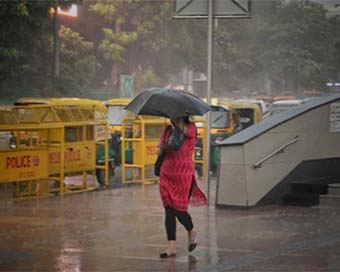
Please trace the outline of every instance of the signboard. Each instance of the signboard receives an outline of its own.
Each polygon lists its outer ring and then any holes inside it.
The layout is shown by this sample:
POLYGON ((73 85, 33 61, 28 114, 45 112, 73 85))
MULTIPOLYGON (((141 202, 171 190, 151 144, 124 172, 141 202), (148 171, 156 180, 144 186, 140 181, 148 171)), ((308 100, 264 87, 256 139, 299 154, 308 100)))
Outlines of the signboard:
MULTIPOLYGON (((250 17, 251 0, 213 0, 213 17, 218 18, 246 18, 250 17)), ((208 18, 208 0, 175 0, 175 18, 190 18, 195 17, 208 18)))
POLYGON ((340 132, 340 103, 331 103, 330 106, 330 132, 332 133, 336 132, 340 132))
POLYGON ((105 134, 106 136, 105 130, 106 132, 106 127, 103 125, 99 125, 95 126, 95 140, 98 141, 104 141, 105 139, 105 134))
POLYGON ((48 170, 48 150, 32 150, 28 151, 16 151, 0 152, 0 171, 1 173, 0 182, 21 181, 40 179, 45 179, 49 177, 48 170))
POLYGON ((131 98, 133 97, 134 87, 134 76, 132 75, 126 75, 122 74, 121 76, 120 74, 120 97, 126 97, 131 98))

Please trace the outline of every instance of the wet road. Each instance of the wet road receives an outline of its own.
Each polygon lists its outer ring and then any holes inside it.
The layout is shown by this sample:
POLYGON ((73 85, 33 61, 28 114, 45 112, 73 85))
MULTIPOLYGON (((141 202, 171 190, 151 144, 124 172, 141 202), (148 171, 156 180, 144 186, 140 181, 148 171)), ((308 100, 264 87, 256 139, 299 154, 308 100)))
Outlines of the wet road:
POLYGON ((178 224, 178 246, 176 259, 160 260, 159 255, 165 248, 166 243, 163 222, 163 211, 158 193, 158 185, 133 185, 64 196, 12 202, 0 203, 0 271, 222 271, 340 271, 340 198, 323 198, 319 206, 311 207, 279 206, 270 206, 249 210, 236 210, 216 209, 214 207, 190 208, 199 236, 199 246, 190 256, 186 250, 187 236, 183 227, 178 224))

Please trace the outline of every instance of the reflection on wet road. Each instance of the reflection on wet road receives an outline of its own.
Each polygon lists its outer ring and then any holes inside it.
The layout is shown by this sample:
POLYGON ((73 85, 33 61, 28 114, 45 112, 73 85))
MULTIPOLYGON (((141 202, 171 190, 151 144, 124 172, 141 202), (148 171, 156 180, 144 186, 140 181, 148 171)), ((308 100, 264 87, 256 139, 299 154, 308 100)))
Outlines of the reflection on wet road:
POLYGON ((154 184, 144 186, 136 185, 71 195, 13 202, 0 203, 1 222, 0 227, 0 271, 340 271, 340 198, 321 199, 321 205, 313 207, 270 206, 249 210, 236 210, 216 209, 212 207, 194 208, 190 209, 199 234, 199 246, 190 256, 186 250, 187 236, 183 227, 178 224, 178 244, 177 257, 165 260, 159 260, 159 253, 166 248, 163 211, 158 194, 158 185, 154 184))

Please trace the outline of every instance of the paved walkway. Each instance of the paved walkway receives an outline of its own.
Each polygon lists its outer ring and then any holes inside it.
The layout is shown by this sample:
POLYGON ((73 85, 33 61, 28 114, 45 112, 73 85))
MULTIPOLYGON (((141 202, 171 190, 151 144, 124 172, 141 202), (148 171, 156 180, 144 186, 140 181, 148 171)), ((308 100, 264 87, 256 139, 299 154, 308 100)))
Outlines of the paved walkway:
POLYGON ((178 224, 178 257, 160 261, 159 254, 165 247, 164 217, 158 193, 158 184, 144 186, 136 185, 57 197, 0 203, 0 271, 159 271, 293 271, 340 271, 340 198, 322 199, 320 205, 314 207, 270 206, 249 210, 235 210, 217 209, 213 207, 192 208, 191 213, 199 235, 199 246, 190 256, 186 250, 187 236, 183 227, 178 224))

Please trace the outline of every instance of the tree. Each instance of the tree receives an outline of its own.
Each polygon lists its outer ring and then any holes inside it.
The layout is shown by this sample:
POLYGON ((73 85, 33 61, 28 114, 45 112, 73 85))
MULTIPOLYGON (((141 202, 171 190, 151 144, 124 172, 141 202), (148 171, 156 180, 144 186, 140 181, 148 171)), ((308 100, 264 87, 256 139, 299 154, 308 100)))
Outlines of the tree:
POLYGON ((61 56, 61 70, 60 77, 57 81, 57 84, 61 92, 65 95, 76 95, 84 89, 88 89, 96 85, 96 78, 97 72, 100 68, 100 64, 93 53, 94 53, 94 46, 92 42, 85 41, 83 37, 78 33, 62 25, 59 33, 61 41, 61 48, 60 52, 61 56))
POLYGON ((8 98, 35 94, 36 95, 45 95, 47 89, 51 89, 51 83, 49 77, 51 64, 50 62, 51 58, 49 50, 49 40, 52 28, 50 18, 50 8, 58 3, 60 5, 70 5, 73 1, 62 0, 56 1, 33 1, 13 0, 11 1, 0 1, 0 84, 1 96, 8 98))
POLYGON ((169 10, 170 0, 157 2, 157 6, 153 1, 129 0, 99 0, 91 6, 90 9, 105 18, 106 26, 102 28, 103 36, 98 46, 99 50, 103 55, 105 60, 111 63, 111 85, 114 86, 118 84, 118 75, 121 73, 130 73, 141 74, 145 71, 150 74, 150 67, 154 65, 157 54, 166 46, 166 40, 162 37, 163 33, 161 30, 166 20, 166 17, 170 15, 169 10))
POLYGON ((48 22, 48 11, 50 6, 47 3, 41 2, 33 4, 32 2, 15 1, 9 2, 0 2, 0 60, 0 85, 2 89, 9 87, 14 83, 22 82, 23 84, 33 77, 37 76, 40 72, 45 71, 43 64, 44 57, 41 53, 45 51, 45 43, 41 38, 45 33, 48 22))
MULTIPOLYGON (((75 1, 62 0, 40 1, 13 0, 0 2, 0 88, 2 96, 16 95, 20 96, 34 94, 47 96, 60 94, 71 95, 89 88, 102 88, 105 82, 109 82, 109 89, 118 88, 119 74, 126 73, 135 75, 137 89, 168 84, 185 67, 198 72, 206 73, 207 40, 207 20, 192 19, 188 20, 173 20, 172 0, 106 0, 84 1, 80 16, 73 22, 62 20, 65 27, 61 27, 61 77, 53 82, 50 77, 52 57, 51 45, 52 27, 50 8, 57 4, 68 5, 75 1)), ((270 80, 274 90, 298 92, 305 88, 323 89, 327 80, 336 79, 337 72, 340 68, 340 46, 335 34, 336 29, 340 22, 335 18, 326 18, 326 11, 322 6, 306 0, 289 1, 285 0, 259 0, 254 2, 252 18, 245 20, 219 20, 214 30, 213 59, 213 90, 223 96, 226 90, 243 89, 262 89, 266 79, 270 80)))
POLYGON ((259 31, 262 43, 262 50, 259 50, 259 58, 262 68, 275 84, 276 87, 282 91, 292 91, 299 94, 301 87, 311 88, 314 87, 320 87, 324 83, 329 59, 327 52, 329 36, 328 25, 326 14, 326 10, 320 5, 307 1, 290 1, 287 3, 279 3, 276 7, 275 11, 266 22, 262 20, 259 31))

